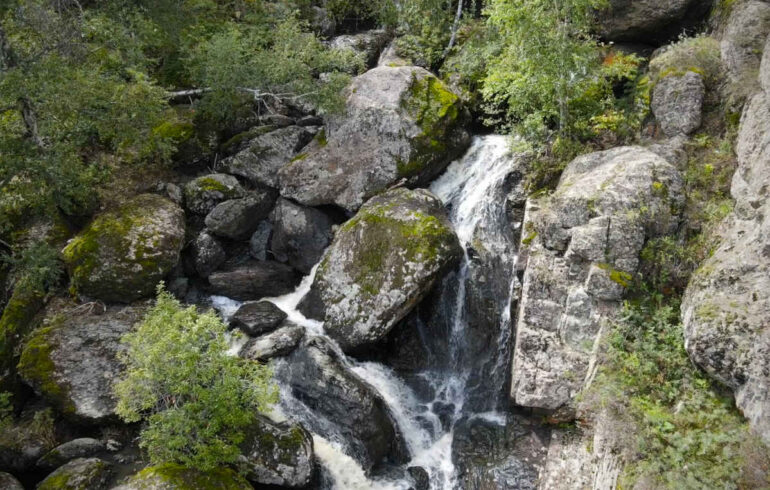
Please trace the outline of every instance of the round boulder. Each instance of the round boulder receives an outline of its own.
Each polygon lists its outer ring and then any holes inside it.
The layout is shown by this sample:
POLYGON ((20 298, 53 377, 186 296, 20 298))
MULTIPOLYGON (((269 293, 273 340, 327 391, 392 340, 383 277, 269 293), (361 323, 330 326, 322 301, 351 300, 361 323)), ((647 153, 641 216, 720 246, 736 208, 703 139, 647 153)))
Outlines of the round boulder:
POLYGON ((462 251, 457 237, 439 199, 426 190, 408 190, 403 188, 389 191, 372 199, 363 206, 357 215, 342 226, 321 262, 309 294, 302 302, 301 308, 307 315, 324 320, 326 332, 336 340, 344 350, 350 351, 381 340, 427 293, 438 278, 461 257, 462 251))
POLYGON ((151 294, 160 280, 177 264, 184 240, 185 232, 184 214, 181 208, 169 200, 156 195, 144 194, 136 197, 117 209, 100 214, 74 238, 68 244, 61 254, 71 278, 71 286, 77 293, 111 302, 129 302, 151 294))
POLYGON ((288 263, 296 269, 307 274, 320 259, 333 237, 332 227, 334 223, 331 218, 320 210, 296 204, 286 199, 280 198, 273 212, 273 231, 271 249, 277 260, 288 263))
POLYGON ((242 304, 230 319, 230 326, 241 329, 245 333, 251 336, 258 336, 274 330, 287 318, 287 314, 270 301, 250 301, 242 304))
POLYGON ((310 481, 314 467, 314 456, 312 436, 301 425, 276 424, 260 416, 256 424, 252 427, 241 447, 243 455, 242 462, 245 473, 247 479, 258 485, 272 485, 291 488, 304 488, 310 481))
POLYGON ((114 473, 111 465, 105 461, 97 458, 78 458, 60 467, 48 476, 37 486, 37 490, 98 490, 107 488, 107 486, 114 473))
POLYGON ((194 469, 186 468, 178 464, 169 463, 161 465, 148 467, 131 477, 123 484, 111 490, 196 490, 205 489, 228 490, 253 490, 253 488, 244 478, 234 471, 228 468, 223 468, 205 472, 194 469))
POLYGON ((236 240, 248 239, 255 231, 260 222, 269 215, 275 202, 275 196, 268 192, 262 192, 256 191, 244 198, 225 201, 217 205, 205 218, 205 224, 211 232, 219 236, 236 240))

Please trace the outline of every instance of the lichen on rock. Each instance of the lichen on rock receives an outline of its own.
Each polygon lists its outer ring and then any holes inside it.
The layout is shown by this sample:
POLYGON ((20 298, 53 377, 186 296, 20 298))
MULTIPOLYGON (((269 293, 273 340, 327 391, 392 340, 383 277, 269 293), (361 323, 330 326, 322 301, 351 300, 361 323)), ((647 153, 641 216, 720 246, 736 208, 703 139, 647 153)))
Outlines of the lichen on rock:
POLYGON ((177 264, 183 244, 185 229, 183 212, 176 204, 162 197, 150 194, 144 194, 136 197, 117 209, 100 214, 76 236, 62 251, 62 256, 71 277, 71 288, 75 293, 112 302, 128 302, 151 294, 160 280, 177 264))
POLYGON ((324 319, 326 331, 347 351, 378 341, 425 296, 433 284, 447 268, 456 262, 462 254, 461 248, 440 201, 427 190, 395 189, 369 200, 354 217, 342 226, 321 262, 308 300, 305 304, 306 311, 313 310, 311 303, 323 305, 311 313, 324 319))

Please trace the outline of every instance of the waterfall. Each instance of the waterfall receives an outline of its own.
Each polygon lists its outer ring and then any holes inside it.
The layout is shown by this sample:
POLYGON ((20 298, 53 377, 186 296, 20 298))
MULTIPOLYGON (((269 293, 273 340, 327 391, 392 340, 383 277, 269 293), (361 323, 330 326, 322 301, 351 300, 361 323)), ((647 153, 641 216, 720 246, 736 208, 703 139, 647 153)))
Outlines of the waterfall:
MULTIPOLYGON (((476 137, 464 157, 452 163, 430 189, 445 203, 464 252, 464 257, 457 271, 440 284, 439 307, 447 325, 439 326, 428 324, 419 333, 427 345, 435 328, 445 328, 449 335, 449 342, 440 354, 447 362, 439 369, 416 373, 432 387, 436 397, 431 401, 421 400, 412 388, 388 366, 375 362, 361 362, 346 356, 324 332, 323 323, 305 318, 296 307, 310 289, 318 264, 293 292, 280 297, 266 298, 288 314, 288 320, 306 328, 307 337, 321 336, 330 342, 345 366, 377 391, 387 405, 404 438, 411 459, 405 467, 418 466, 427 471, 432 490, 448 490, 460 487, 453 457, 454 424, 463 416, 480 417, 496 423, 504 423, 505 418, 493 411, 497 406, 497 393, 503 390, 511 332, 510 304, 515 294, 515 243, 513 236, 515 226, 506 219, 507 188, 506 180, 514 169, 517 157, 509 152, 507 137, 495 136, 476 137), (488 324, 485 343, 494 346, 482 355, 470 340, 469 310, 474 308, 472 292, 478 296, 479 284, 489 280, 489 273, 494 273, 501 285, 496 292, 495 309, 488 324), (469 390, 477 392, 483 384, 479 397, 487 401, 466 408, 469 390), (450 406, 453 412, 449 424, 443 423, 438 409, 450 406), (483 373, 474 375, 474 370, 479 369, 481 356, 484 360, 483 373), (482 241, 486 252, 478 250, 482 241), (470 381, 476 384, 471 390, 470 381)), ((405 490, 411 486, 403 471, 373 479, 367 476, 343 438, 335 433, 333 421, 318 420, 319 416, 292 395, 291 390, 280 377, 281 401, 276 414, 278 418, 285 416, 308 426, 323 428, 324 435, 314 434, 316 454, 333 489, 405 490)), ((232 314, 239 304, 227 298, 212 297, 212 304, 226 317, 232 314)), ((287 360, 274 361, 277 373, 287 366, 287 360)))

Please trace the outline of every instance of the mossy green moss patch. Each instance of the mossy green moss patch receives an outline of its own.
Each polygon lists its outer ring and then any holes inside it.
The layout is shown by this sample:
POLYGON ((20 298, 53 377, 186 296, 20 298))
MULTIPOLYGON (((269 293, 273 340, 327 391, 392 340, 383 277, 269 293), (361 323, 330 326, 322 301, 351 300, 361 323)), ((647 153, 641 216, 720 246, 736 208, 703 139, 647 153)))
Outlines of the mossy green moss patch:
POLYGON ((444 156, 448 148, 447 141, 448 134, 458 123, 462 110, 462 100, 450 90, 444 83, 434 76, 427 76, 422 78, 415 78, 409 90, 403 100, 402 105, 410 117, 414 118, 421 132, 414 140, 414 150, 409 161, 398 162, 397 169, 399 177, 411 177, 417 175, 427 166, 444 156))
POLYGON ((157 283, 177 262, 184 238, 184 224, 181 210, 171 202, 154 195, 141 195, 116 210, 105 213, 96 218, 63 249, 62 256, 71 276, 71 289, 73 293, 81 293, 109 301, 128 302, 151 293, 157 283))
POLYGON ((156 488, 155 484, 160 483, 170 490, 252 490, 252 486, 241 476, 233 470, 226 468, 221 468, 207 472, 203 472, 176 464, 169 463, 161 465, 149 467, 136 474, 130 481, 135 487, 142 488, 142 483, 151 488, 156 488))

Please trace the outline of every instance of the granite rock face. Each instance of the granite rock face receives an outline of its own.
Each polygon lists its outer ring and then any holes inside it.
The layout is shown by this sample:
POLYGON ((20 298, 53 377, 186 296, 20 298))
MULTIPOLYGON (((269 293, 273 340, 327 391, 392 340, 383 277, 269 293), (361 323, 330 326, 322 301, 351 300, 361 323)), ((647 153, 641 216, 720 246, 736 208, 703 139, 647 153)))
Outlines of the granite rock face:
POLYGON ((517 405, 551 411, 554 417, 569 419, 575 414, 574 398, 591 375, 589 368, 597 339, 605 322, 619 311, 624 293, 639 265, 639 254, 647 239, 673 232, 679 224, 679 213, 684 203, 682 178, 674 167, 657 155, 640 147, 620 147, 610 150, 581 156, 570 163, 563 173, 556 191, 550 197, 530 199, 527 203, 518 265, 524 272, 513 361, 512 397, 517 405))
POLYGON ((766 39, 770 31, 770 4, 759 0, 751 0, 742 2, 736 2, 731 13, 720 44, 721 56, 731 80, 744 83, 754 83, 758 69, 759 71, 762 52, 766 39))
POLYGON ((466 148, 470 140, 463 127, 466 115, 460 98, 428 71, 414 66, 391 67, 380 66, 354 78, 347 91, 346 113, 328 118, 323 137, 319 137, 291 162, 279 171, 281 195, 308 206, 334 204, 350 212, 355 212, 366 200, 402 180, 409 185, 425 184, 437 176, 451 160, 466 148))
POLYGON ((663 78, 655 85, 652 102, 652 110, 664 133, 669 137, 673 137, 690 134, 700 127, 702 119, 702 110, 705 93, 705 86, 701 75, 692 71, 687 71, 683 76, 670 75, 663 78))
POLYGON ((751 99, 743 114, 736 148, 738 168, 733 178, 731 193, 736 202, 734 210, 720 226, 721 244, 692 277, 683 298, 682 314, 685 330, 685 346, 692 360, 712 377, 735 391, 736 404, 747 418, 751 426, 766 442, 770 442, 770 311, 770 203, 767 196, 770 189, 770 167, 766 164, 770 158, 770 97, 762 90, 751 99))

